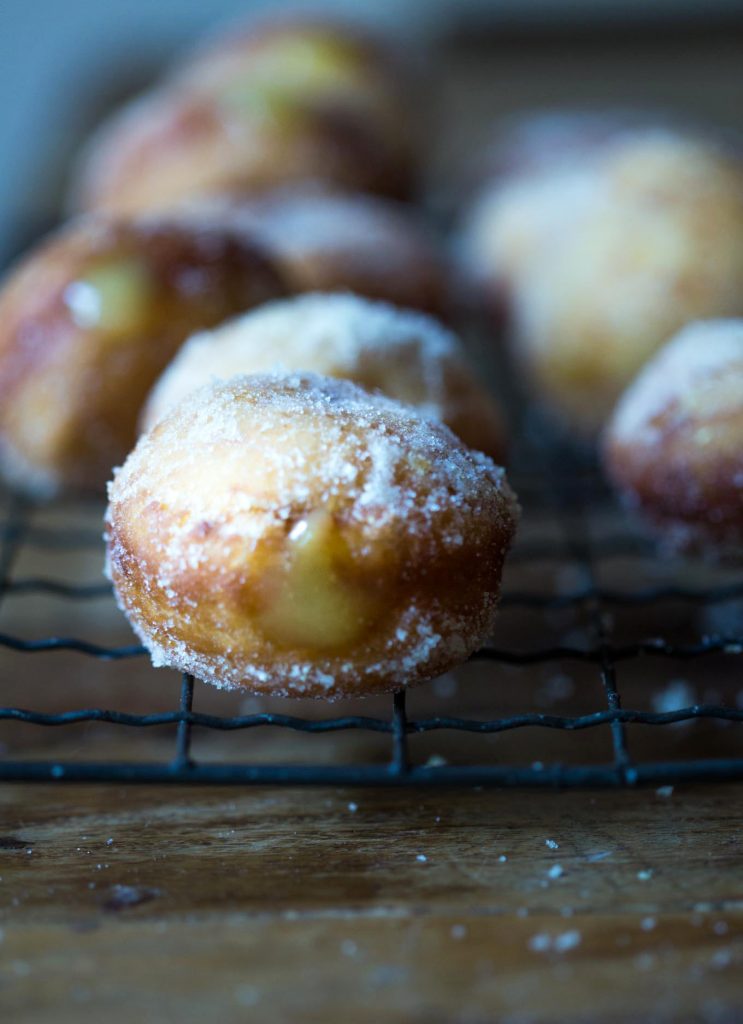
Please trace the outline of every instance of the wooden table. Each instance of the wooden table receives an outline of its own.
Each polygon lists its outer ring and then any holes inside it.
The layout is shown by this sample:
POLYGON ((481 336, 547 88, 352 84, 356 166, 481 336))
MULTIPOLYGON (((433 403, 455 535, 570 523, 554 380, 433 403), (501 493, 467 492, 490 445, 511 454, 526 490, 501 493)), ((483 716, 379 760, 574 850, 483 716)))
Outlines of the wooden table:
POLYGON ((241 791, 237 790, 21 786, 0 788, 0 1007, 9 1022, 309 1021, 532 1022, 740 1021, 743 1016, 743 786, 678 788, 672 793, 542 792, 241 791))

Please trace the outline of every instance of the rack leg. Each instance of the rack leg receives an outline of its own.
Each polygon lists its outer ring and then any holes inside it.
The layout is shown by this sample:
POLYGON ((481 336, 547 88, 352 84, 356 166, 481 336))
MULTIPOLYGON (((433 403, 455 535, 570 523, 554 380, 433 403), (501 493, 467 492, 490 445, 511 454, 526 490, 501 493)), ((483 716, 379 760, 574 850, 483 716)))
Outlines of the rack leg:
POLYGON ((406 689, 399 689, 393 693, 393 717, 392 724, 393 748, 392 759, 390 767, 393 774, 398 775, 403 775, 407 773, 409 768, 409 759, 407 741, 406 689))
MULTIPOLYGON (((176 741, 176 754, 173 764, 174 768, 179 769, 187 768, 192 763, 190 755, 190 748, 192 727, 190 721, 184 719, 178 723, 176 741)), ((191 715, 193 703, 194 679, 192 675, 184 673, 182 678, 180 702, 180 712, 191 715)))

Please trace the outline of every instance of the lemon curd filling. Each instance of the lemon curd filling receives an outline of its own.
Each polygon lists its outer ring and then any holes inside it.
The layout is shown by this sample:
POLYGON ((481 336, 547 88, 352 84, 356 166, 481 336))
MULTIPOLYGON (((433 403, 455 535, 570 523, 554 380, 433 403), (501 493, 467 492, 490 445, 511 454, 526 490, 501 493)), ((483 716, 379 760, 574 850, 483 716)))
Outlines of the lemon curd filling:
POLYGON ((263 82, 237 81, 224 88, 220 94, 219 101, 223 115, 273 123, 279 126, 289 127, 296 122, 298 115, 296 99, 284 86, 263 82))
POLYGON ((305 89, 315 94, 352 85, 359 75, 359 59, 354 49, 335 39, 318 37, 308 38, 295 37, 273 42, 271 46, 254 54, 252 58, 250 73, 254 80, 283 82, 285 86, 301 94, 305 89))
POLYGON ((135 257, 119 257, 95 265, 83 276, 71 283, 65 290, 64 301, 76 323, 81 327, 115 333, 121 333, 139 329, 146 324, 154 292, 154 284, 149 269, 143 261, 135 257))
POLYGON ((289 39, 265 52, 253 55, 249 68, 225 84, 219 92, 219 100, 226 111, 277 121, 288 121, 296 110, 297 102, 301 103, 329 93, 344 92, 354 88, 358 77, 358 63, 353 54, 331 40, 313 40, 289 39))
POLYGON ((375 612, 377 603, 368 592, 353 583, 343 571, 351 562, 349 548, 329 512, 315 511, 295 524, 287 538, 287 554, 277 571, 277 575, 264 608, 258 614, 258 623, 266 638, 280 647, 303 647, 321 651, 330 651, 346 648, 358 641, 366 631, 375 612))

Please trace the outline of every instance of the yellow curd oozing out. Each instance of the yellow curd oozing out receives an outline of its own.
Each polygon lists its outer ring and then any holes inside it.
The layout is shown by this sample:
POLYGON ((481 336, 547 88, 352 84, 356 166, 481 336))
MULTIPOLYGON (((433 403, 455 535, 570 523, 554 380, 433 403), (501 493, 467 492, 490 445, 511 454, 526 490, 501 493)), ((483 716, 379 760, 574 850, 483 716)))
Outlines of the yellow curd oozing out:
POLYGON ((318 509, 294 525, 287 537, 288 550, 278 569, 268 600, 258 615, 258 623, 266 638, 280 647, 300 647, 323 651, 333 651, 350 647, 364 635, 376 610, 377 602, 358 582, 354 583, 348 571, 351 564, 351 555, 348 545, 330 513, 318 509))
POLYGON ((80 327, 118 334, 139 329, 145 325, 150 311, 154 290, 154 283, 148 267, 141 259, 130 256, 121 256, 98 264, 68 286, 64 295, 65 302, 74 320, 80 327))

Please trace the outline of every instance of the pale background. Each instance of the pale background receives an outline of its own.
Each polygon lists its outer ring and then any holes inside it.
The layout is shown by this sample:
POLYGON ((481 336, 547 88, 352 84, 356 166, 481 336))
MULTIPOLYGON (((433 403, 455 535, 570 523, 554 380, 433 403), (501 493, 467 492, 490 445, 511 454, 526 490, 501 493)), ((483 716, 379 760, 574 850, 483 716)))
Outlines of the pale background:
MULTIPOLYGON (((320 6, 405 26, 412 47, 422 46, 425 39, 465 25, 489 28, 497 54, 481 58, 493 74, 492 62, 497 59, 500 86, 478 97, 478 118, 534 104, 607 100, 658 103, 737 121, 743 117, 743 64, 740 34, 725 26, 743 13, 742 0, 712 0, 703 4, 689 0, 502 0, 327 0, 320 6), (665 39, 690 21, 692 26, 682 42, 665 39), (593 33, 600 43, 586 45, 585 32, 593 33), (551 32, 557 42, 544 45, 551 32)), ((163 62, 203 31, 269 6, 273 10, 285 5, 255 0, 0 0, 0 262, 55 220, 69 162, 89 128, 110 105, 150 81, 163 62)), ((317 9, 318 3, 292 3, 294 9, 317 9)), ((458 118, 465 130, 469 118, 458 118)))

